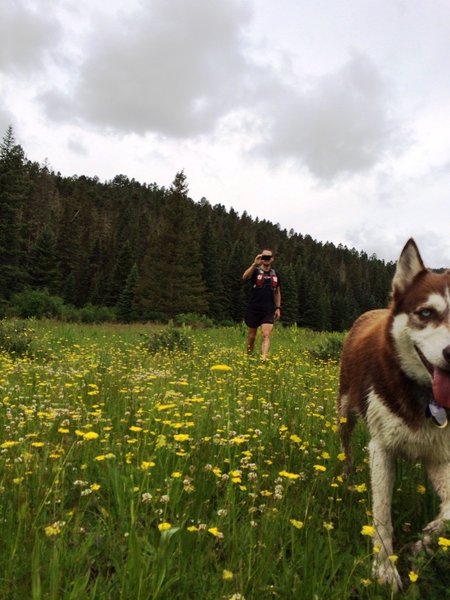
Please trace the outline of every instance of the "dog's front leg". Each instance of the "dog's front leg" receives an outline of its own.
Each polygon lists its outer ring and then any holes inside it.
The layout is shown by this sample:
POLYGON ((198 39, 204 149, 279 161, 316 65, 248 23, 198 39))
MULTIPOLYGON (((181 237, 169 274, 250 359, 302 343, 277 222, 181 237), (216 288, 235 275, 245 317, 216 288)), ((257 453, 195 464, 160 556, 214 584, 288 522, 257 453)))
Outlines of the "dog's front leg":
MULTIPOLYGON (((441 502, 439 513, 436 519, 427 524, 423 531, 427 534, 435 535, 442 532, 445 521, 450 520, 450 464, 447 462, 438 463, 430 461, 426 463, 427 474, 436 492, 440 498, 441 502)), ((424 540, 426 545, 427 540, 424 540)))
POLYGON ((372 439, 369 444, 370 464, 372 495, 372 507, 375 532, 373 540, 374 550, 373 574, 379 581, 390 585, 396 590, 402 587, 400 576, 391 558, 393 551, 393 545, 392 541, 393 533, 391 514, 391 506, 395 472, 395 463, 394 456, 376 439, 372 439))

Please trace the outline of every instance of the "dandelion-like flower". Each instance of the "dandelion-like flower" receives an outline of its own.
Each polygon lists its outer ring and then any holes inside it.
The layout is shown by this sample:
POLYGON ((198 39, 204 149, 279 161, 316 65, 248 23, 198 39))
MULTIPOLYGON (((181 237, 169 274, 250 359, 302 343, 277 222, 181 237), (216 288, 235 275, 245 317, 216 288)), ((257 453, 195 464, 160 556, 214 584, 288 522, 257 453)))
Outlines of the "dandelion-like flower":
POLYGON ((290 523, 296 528, 298 529, 302 529, 304 527, 304 523, 305 522, 294 519, 290 519, 290 523))
POLYGON ((232 571, 225 569, 224 568, 222 575, 223 580, 226 581, 232 581, 234 577, 234 575, 232 571))
POLYGON ((285 470, 281 471, 279 473, 280 476, 288 479, 295 480, 300 478, 300 475, 296 473, 292 473, 285 470))
POLYGON ((212 371, 219 372, 228 372, 232 371, 232 367, 229 366, 225 364, 218 364, 211 366, 210 370, 212 371))
POLYGON ((224 535, 217 527, 211 527, 207 530, 210 534, 218 539, 223 539, 224 535))
POLYGON ((54 537, 60 534, 62 530, 65 525, 65 521, 57 521, 52 524, 44 528, 46 529, 44 529, 46 537, 54 537))
POLYGON ((364 525, 361 530, 361 534, 365 536, 373 537, 375 534, 375 529, 373 526, 369 525, 364 525))

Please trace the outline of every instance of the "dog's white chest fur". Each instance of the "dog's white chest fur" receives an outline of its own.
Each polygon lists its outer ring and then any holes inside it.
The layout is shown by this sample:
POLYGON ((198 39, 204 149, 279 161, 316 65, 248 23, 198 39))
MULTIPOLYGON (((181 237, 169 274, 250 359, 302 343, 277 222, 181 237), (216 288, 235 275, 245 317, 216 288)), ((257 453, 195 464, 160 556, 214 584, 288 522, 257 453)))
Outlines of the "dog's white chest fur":
POLYGON ((375 439, 391 452, 404 458, 414 461, 420 460, 438 462, 450 462, 450 426, 443 429, 438 428, 430 419, 424 419, 424 426, 415 431, 406 425, 403 420, 391 412, 372 389, 368 397, 367 423, 371 438, 375 439))

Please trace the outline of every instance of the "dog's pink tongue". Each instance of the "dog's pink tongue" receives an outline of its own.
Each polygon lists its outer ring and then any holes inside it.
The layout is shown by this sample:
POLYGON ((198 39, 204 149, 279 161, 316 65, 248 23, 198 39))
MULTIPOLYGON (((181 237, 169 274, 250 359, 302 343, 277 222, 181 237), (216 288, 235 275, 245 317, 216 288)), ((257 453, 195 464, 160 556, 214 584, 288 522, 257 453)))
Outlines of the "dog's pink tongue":
POLYGON ((450 408, 450 373, 435 367, 433 374, 433 380, 432 385, 433 393, 436 403, 441 406, 446 408, 450 408))

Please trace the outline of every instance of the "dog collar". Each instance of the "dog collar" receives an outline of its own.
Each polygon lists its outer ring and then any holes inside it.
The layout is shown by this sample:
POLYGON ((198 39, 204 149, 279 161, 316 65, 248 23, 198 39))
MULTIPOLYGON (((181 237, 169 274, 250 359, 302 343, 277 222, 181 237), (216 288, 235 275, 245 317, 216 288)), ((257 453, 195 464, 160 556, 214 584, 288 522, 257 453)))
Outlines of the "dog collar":
POLYGON ((447 427, 448 423, 447 414, 445 408, 440 406, 434 402, 430 402, 426 408, 426 415, 429 419, 431 417, 432 421, 437 427, 442 428, 447 427))

